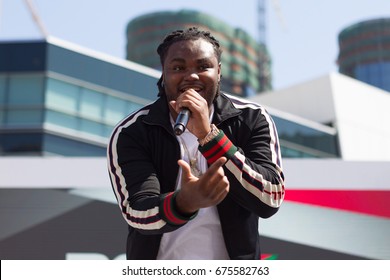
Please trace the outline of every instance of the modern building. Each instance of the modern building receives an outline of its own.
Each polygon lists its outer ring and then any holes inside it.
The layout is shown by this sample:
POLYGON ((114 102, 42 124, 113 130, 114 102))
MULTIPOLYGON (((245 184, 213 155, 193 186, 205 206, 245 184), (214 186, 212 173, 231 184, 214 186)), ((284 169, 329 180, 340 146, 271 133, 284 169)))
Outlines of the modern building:
POLYGON ((339 72, 346 75, 390 92, 390 18, 380 18, 359 22, 347 27, 340 32, 338 37, 339 47, 338 63, 339 67, 339 72))
POLYGON ((173 30, 183 29, 194 26, 202 29, 209 30, 220 42, 223 50, 222 59, 222 74, 224 78, 221 87, 224 90, 233 94, 244 96, 250 96, 262 91, 271 89, 271 58, 265 45, 259 43, 254 39, 245 31, 239 28, 235 28, 222 21, 217 18, 201 12, 190 10, 175 11, 157 12, 143 15, 135 18, 128 23, 127 30, 127 59, 153 68, 161 70, 159 58, 156 49, 164 37, 173 30))
POLYGON ((0 47, 0 155, 30 155, 105 156, 107 139, 116 123, 127 114, 148 103, 157 96, 157 90, 155 85, 159 76, 159 72, 149 68, 127 61, 105 56, 50 37, 47 41, 10 42, 1 42, 0 47))
MULTIPOLYGON (((105 151, 108 135, 118 120, 157 97, 156 83, 161 72, 132 62, 114 58, 49 37, 46 41, 4 42, 0 44, 0 259, 90 259, 124 259, 127 229, 110 186, 105 151)), ((364 160, 378 158, 378 150, 388 155, 389 131, 389 95, 384 91, 339 74, 333 74, 278 92, 256 96, 272 115, 276 123, 282 148, 284 172, 286 177, 286 201, 275 217, 260 221, 260 231, 264 259, 390 259, 389 243, 390 215, 388 204, 390 197, 390 162, 346 161, 339 158, 351 159, 352 149, 364 160)))
MULTIPOLYGON (((340 158, 344 160, 373 161, 390 161, 390 110, 390 96, 387 91, 338 73, 331 73, 307 82, 276 91, 264 93, 250 99, 259 103, 279 110, 286 114, 292 114, 335 129, 340 158)), ((284 131, 280 130, 280 136, 283 141, 287 138, 284 131)), ((298 133, 294 138, 300 138, 298 133)))
MULTIPOLYGON (((50 37, 47 41, 21 42, 4 42, 0 44, 0 155, 26 155, 105 156, 108 138, 117 122, 133 111, 157 98, 156 82, 162 73, 136 63, 107 56, 50 37)), ((281 133, 282 155, 292 157, 339 157, 336 130, 332 128, 275 110, 271 112, 281 133)))

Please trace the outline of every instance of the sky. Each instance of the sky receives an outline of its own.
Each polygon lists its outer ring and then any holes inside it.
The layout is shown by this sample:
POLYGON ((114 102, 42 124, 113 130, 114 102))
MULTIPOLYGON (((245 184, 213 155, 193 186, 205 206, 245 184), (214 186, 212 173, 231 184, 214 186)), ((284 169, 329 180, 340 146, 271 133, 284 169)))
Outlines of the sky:
MULTIPOLYGON (((266 43, 272 59, 272 66, 273 86, 275 90, 305 82, 338 70, 336 62, 338 53, 338 46, 337 37, 340 31, 349 26, 361 21, 377 18, 390 17, 390 0, 329 0, 325 1, 301 0, 265 0, 266 8, 265 22, 266 26, 266 43)), ((31 0, 43 26, 49 35, 114 57, 125 58, 126 38, 126 26, 129 21, 136 17, 147 13, 159 11, 176 11, 182 9, 188 9, 197 10, 216 17, 234 27, 242 28, 255 38, 259 40, 257 4, 259 0, 165 0, 140 0, 31 0)), ((33 18, 28 8, 27 0, 0 0, 0 41, 40 39, 44 37, 33 18)))

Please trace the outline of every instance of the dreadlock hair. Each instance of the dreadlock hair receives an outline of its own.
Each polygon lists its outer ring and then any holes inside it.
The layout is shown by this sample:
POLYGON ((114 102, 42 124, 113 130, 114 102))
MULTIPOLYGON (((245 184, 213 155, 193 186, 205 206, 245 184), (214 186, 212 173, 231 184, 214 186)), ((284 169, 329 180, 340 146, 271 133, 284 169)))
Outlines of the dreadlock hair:
MULTIPOLYGON (((203 39, 212 44, 215 53, 219 64, 221 60, 222 49, 220 48, 220 44, 218 40, 208 31, 199 30, 197 27, 191 27, 184 30, 177 30, 172 32, 165 37, 162 43, 158 46, 157 51, 160 57, 160 61, 161 65, 163 65, 168 51, 172 44, 181 41, 203 39)), ((162 82, 164 81, 162 75, 157 83, 159 92, 158 95, 159 96, 166 93, 165 92, 162 82)))

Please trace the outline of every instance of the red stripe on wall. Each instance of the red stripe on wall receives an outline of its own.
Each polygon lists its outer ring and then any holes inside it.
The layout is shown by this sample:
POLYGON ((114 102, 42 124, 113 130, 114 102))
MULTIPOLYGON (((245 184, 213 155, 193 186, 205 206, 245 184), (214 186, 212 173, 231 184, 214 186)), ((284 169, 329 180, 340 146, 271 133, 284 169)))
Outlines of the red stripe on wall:
POLYGON ((390 191, 384 190, 297 190, 286 190, 285 200, 290 201, 308 204, 355 212, 363 214, 373 215, 388 218, 390 218, 390 191))

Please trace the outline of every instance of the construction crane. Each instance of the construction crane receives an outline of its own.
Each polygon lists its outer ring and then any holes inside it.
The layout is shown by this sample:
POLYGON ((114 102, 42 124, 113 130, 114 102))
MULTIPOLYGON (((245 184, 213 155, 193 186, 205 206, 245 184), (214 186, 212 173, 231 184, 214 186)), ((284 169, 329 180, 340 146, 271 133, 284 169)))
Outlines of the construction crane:
POLYGON ((273 10, 274 10, 277 17, 280 25, 281 25, 282 30, 286 31, 287 30, 287 26, 281 9, 280 6, 279 0, 271 0, 271 2, 273 6, 273 10))
MULTIPOLYGON (((258 37, 259 43, 266 45, 266 40, 267 42, 266 35, 266 4, 266 0, 258 0, 257 4, 258 18, 258 37)), ((270 0, 273 9, 283 30, 287 30, 283 14, 280 7, 279 0, 270 0)))
MULTIPOLYGON (((30 13, 41 34, 44 38, 47 38, 49 35, 42 21, 39 16, 37 11, 32 1, 33 0, 24 0, 24 2, 27 6, 28 10, 30 13)), ((0 0, 0 16, 2 12, 2 1, 0 0)))
POLYGON ((259 39, 258 37, 259 43, 266 45, 266 13, 265 0, 258 0, 257 6, 258 12, 258 33, 259 39))
MULTIPOLYGON (((39 15, 32 1, 33 0, 24 0, 25 5, 26 3, 27 8, 31 15, 41 34, 44 38, 47 38, 49 36, 48 32, 39 16, 39 15)), ((2 1, 0 0, 0 16, 2 12, 2 1)))
POLYGON ((37 26, 41 33, 44 38, 47 38, 49 34, 48 34, 47 30, 44 25, 38 14, 37 10, 36 10, 32 0, 25 0, 25 2, 32 17, 37 26))
MULTIPOLYGON (((260 91, 267 91, 272 87, 271 80, 270 57, 265 53, 263 49, 260 49, 258 59, 258 64, 259 74, 258 78, 260 83, 260 91)), ((263 45, 263 47, 267 47, 266 30, 266 0, 258 0, 257 5, 258 5, 257 9, 258 13, 257 12, 258 20, 258 36, 259 44, 263 45)), ((279 4, 278 0, 271 0, 273 8, 283 29, 286 30, 284 20, 279 4)))

